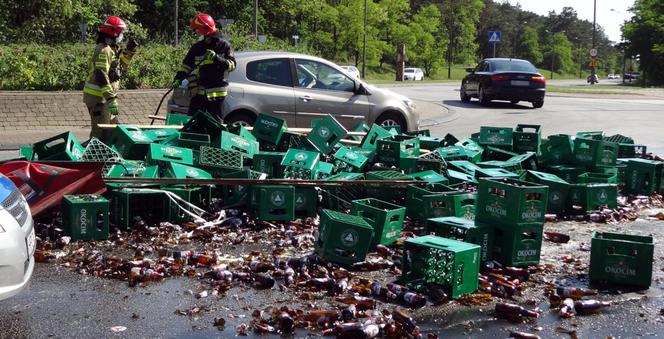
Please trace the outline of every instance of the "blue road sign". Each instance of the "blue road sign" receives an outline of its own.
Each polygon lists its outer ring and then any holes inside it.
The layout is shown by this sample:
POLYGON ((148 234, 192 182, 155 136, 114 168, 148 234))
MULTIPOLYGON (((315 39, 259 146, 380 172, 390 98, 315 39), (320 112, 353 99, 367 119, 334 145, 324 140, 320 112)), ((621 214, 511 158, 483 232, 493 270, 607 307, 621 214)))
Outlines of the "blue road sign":
POLYGON ((494 44, 500 42, 501 40, 501 32, 499 31, 488 31, 488 41, 490 44, 494 44))

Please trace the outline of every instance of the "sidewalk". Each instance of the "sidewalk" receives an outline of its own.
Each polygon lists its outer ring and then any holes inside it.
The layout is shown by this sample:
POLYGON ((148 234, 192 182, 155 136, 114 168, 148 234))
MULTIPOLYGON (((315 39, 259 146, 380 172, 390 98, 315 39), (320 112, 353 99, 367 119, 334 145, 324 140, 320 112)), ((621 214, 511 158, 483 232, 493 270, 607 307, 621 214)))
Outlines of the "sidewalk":
MULTIPOLYGON (((89 116, 86 108, 82 101, 82 93, 78 91, 54 92, 32 91, 26 92, 0 91, 0 151, 17 149, 21 145, 29 145, 37 141, 69 131, 73 132, 77 139, 83 141, 88 139, 90 129, 89 124, 89 116)), ((119 117, 121 124, 150 124, 148 116, 154 114, 157 106, 166 90, 122 90, 118 93, 121 113, 119 117)), ((452 119, 447 109, 440 104, 425 101, 413 100, 421 113, 421 122, 444 119, 452 119)), ((166 116, 167 98, 160 108, 159 115, 166 116)), ((155 124, 161 123, 155 120, 155 124)))

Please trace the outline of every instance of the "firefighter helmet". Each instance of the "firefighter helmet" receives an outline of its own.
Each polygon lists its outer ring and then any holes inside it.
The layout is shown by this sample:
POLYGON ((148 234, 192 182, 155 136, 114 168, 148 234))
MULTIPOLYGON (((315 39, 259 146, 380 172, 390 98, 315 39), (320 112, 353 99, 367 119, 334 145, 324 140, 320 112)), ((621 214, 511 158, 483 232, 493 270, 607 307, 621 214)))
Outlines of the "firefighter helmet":
POLYGON ((208 14, 203 13, 199 13, 192 19, 191 24, 191 28, 201 35, 206 36, 216 32, 216 29, 214 19, 208 14))
POLYGON ((102 24, 99 29, 99 31, 111 37, 116 38, 122 33, 128 29, 124 21, 120 18, 116 16, 109 16, 102 24))

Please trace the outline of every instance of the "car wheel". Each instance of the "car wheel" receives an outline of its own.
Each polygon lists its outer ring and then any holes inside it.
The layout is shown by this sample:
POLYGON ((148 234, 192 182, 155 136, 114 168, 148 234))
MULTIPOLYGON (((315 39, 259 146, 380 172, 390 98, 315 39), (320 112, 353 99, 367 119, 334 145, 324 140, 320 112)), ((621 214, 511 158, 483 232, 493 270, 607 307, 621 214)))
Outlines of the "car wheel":
POLYGON ((255 114, 251 112, 247 111, 237 111, 232 113, 225 117, 224 121, 227 125, 236 126, 253 126, 255 122, 256 118, 255 114))
POLYGON ((489 104, 491 100, 488 98, 486 94, 483 86, 480 86, 479 91, 478 98, 481 105, 485 105, 489 104))
POLYGON ((400 113, 394 112, 385 112, 376 119, 375 123, 387 129, 398 126, 402 132, 405 132, 407 127, 404 119, 400 113))
POLYGON ((467 103, 471 101, 471 97, 468 95, 467 95, 466 91, 465 86, 462 86, 460 90, 460 98, 462 102, 467 103))
POLYGON ((516 104, 520 102, 520 100, 510 100, 511 105, 512 104, 516 104))
POLYGON ((533 108, 539 108, 543 107, 544 101, 544 99, 540 99, 542 100, 534 101, 532 103, 533 108))

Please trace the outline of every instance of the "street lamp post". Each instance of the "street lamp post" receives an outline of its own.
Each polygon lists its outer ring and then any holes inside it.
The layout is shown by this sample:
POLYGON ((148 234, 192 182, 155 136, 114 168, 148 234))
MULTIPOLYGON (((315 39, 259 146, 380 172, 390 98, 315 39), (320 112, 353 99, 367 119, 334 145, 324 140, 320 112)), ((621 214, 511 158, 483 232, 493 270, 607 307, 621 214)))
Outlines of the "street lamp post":
POLYGON ((362 71, 362 78, 366 80, 366 39, 367 19, 367 0, 365 0, 364 3, 364 19, 363 38, 363 42, 362 71))
MULTIPOLYGON (((596 48, 596 0, 594 0, 593 15, 593 24, 592 45, 592 49, 595 50, 596 48)), ((594 61, 591 65, 591 78, 594 79, 596 75, 596 71, 595 64, 594 61)))

